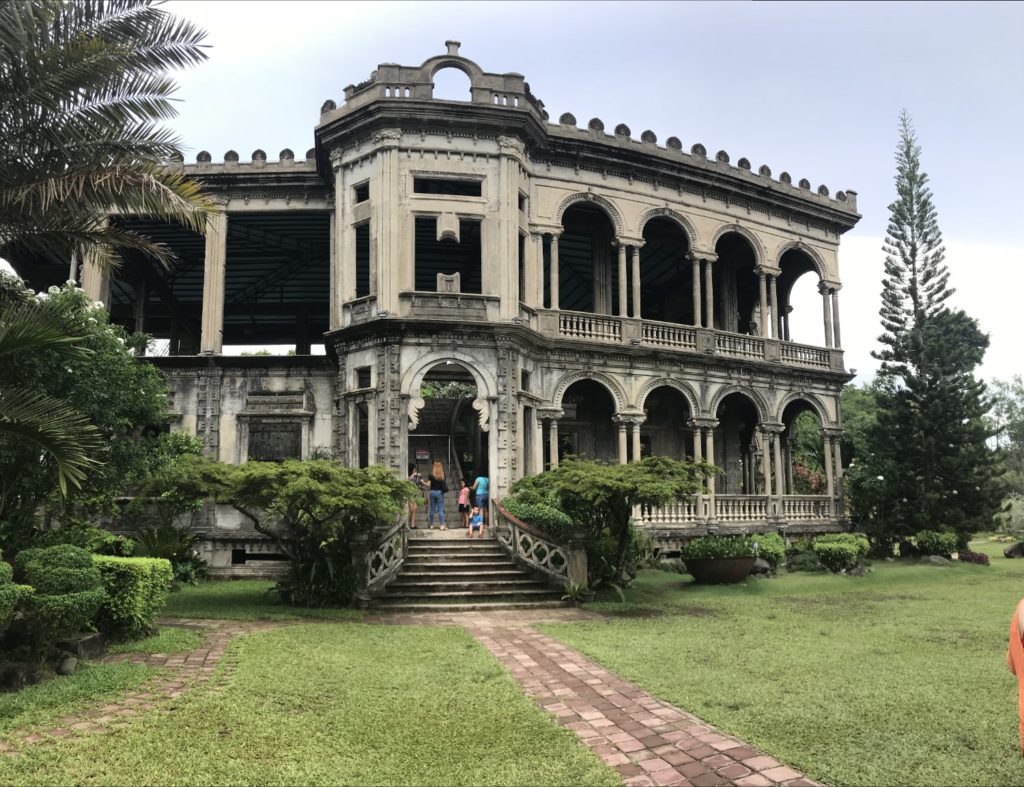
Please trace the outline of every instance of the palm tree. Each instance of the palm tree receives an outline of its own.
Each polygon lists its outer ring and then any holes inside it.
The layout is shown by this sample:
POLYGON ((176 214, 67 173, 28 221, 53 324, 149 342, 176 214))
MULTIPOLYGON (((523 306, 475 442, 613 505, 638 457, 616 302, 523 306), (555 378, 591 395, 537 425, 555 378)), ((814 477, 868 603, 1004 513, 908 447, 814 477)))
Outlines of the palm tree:
POLYGON ((0 3, 0 250, 55 251, 67 255, 88 253, 101 264, 113 264, 115 249, 134 249, 164 262, 173 257, 169 249, 108 220, 112 214, 138 214, 166 219, 202 231, 209 204, 197 185, 167 164, 177 155, 178 139, 161 123, 177 115, 171 98, 178 85, 166 75, 169 69, 196 65, 204 60, 203 31, 159 8, 150 0, 6 0, 0 3))
MULTIPOLYGON (((0 252, 57 252, 113 266, 116 249, 137 250, 166 263, 172 256, 170 250, 109 220, 112 214, 134 214, 167 219, 202 232, 209 204, 199 187, 167 164, 176 156, 177 138, 161 123, 177 115, 171 99, 177 86, 166 72, 205 61, 202 31, 145 0, 4 0, 0 1, 0 252)), ((0 435, 33 442, 55 462, 62 492, 81 483, 103 444, 100 434, 85 417, 55 398, 33 391, 9 388, 0 391, 0 435)), ((88 352, 77 344, 80 338, 64 335, 45 303, 0 301, 0 363, 8 362, 15 350, 45 349, 67 354, 88 352)), ((5 491, 0 488, 0 511, 5 491)))

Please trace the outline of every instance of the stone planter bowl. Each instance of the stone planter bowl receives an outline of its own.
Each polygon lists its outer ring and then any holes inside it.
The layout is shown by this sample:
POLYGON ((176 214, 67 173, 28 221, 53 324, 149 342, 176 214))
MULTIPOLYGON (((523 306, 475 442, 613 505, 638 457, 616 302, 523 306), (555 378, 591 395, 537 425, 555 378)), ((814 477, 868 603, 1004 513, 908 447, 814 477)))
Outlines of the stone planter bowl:
POLYGON ((748 557, 701 559, 692 559, 684 561, 686 568, 698 584, 729 584, 742 582, 750 573, 756 560, 754 556, 748 557))

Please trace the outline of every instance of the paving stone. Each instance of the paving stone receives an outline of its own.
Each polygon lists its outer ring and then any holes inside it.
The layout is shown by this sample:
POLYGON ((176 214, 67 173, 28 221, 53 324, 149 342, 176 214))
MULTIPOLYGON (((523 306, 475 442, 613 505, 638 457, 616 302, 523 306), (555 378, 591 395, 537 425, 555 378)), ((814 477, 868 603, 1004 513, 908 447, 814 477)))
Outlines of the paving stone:
POLYGON ((788 767, 783 766, 760 771, 762 776, 776 782, 782 782, 794 779, 802 778, 802 774, 788 767))
POLYGON ((766 756, 761 755, 742 760, 743 764, 756 771, 779 767, 780 763, 773 758, 766 756))

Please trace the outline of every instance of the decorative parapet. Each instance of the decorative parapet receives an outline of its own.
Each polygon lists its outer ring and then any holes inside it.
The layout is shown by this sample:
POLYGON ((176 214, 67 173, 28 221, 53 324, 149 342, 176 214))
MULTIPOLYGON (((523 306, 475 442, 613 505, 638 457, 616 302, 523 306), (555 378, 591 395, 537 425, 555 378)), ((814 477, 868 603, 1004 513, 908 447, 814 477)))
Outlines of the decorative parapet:
POLYGON ((562 587, 572 584, 586 585, 588 569, 584 537, 576 532, 567 544, 558 544, 549 536, 523 522, 505 510, 499 500, 493 500, 496 513, 492 520, 492 527, 499 542, 512 558, 525 567, 542 572, 554 583, 562 587))

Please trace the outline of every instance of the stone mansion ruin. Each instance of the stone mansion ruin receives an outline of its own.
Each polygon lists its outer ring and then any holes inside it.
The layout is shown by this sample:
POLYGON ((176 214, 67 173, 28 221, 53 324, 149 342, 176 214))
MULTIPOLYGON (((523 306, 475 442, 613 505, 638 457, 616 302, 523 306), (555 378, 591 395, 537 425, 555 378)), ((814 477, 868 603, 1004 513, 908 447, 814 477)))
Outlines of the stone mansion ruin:
MULTIPOLYGON (((345 88, 344 104, 324 103, 313 146, 301 157, 286 149, 273 161, 260 149, 245 162, 231 150, 218 163, 205 151, 183 169, 220 201, 205 238, 180 227, 129 216, 117 219, 173 248, 178 260, 169 270, 131 255, 111 278, 86 265, 81 283, 91 297, 108 305, 113 320, 165 340, 169 352, 151 360, 168 375, 175 428, 199 435, 208 453, 226 462, 328 454, 347 464, 383 464, 402 474, 414 462, 426 473, 431 459, 440 457, 452 478, 485 470, 499 499, 517 478, 542 471, 570 454, 626 463, 648 454, 713 461, 723 472, 695 501, 638 513, 643 525, 669 550, 687 536, 713 529, 815 531, 842 527, 839 390, 851 377, 844 367, 840 338, 838 248, 840 236, 859 221, 855 191, 830 191, 730 156, 643 132, 637 140, 622 123, 609 132, 597 117, 581 127, 568 112, 553 121, 521 75, 486 73, 448 41, 446 53, 413 67, 382 63, 366 82, 345 88), (793 422, 805 412, 818 421, 828 484, 821 495, 798 494, 792 470, 793 422), (791 292, 804 274, 820 282, 823 334, 813 345, 790 341, 791 292), (442 69, 457 69, 470 80, 465 101, 434 99, 434 77, 442 69), (294 346, 293 355, 243 355, 223 350, 243 346, 294 346)), ((200 523, 214 568, 243 571, 268 548, 230 508, 209 505, 200 523)), ((38 257, 14 261, 18 272, 37 290, 67 278, 67 261, 38 257)))

